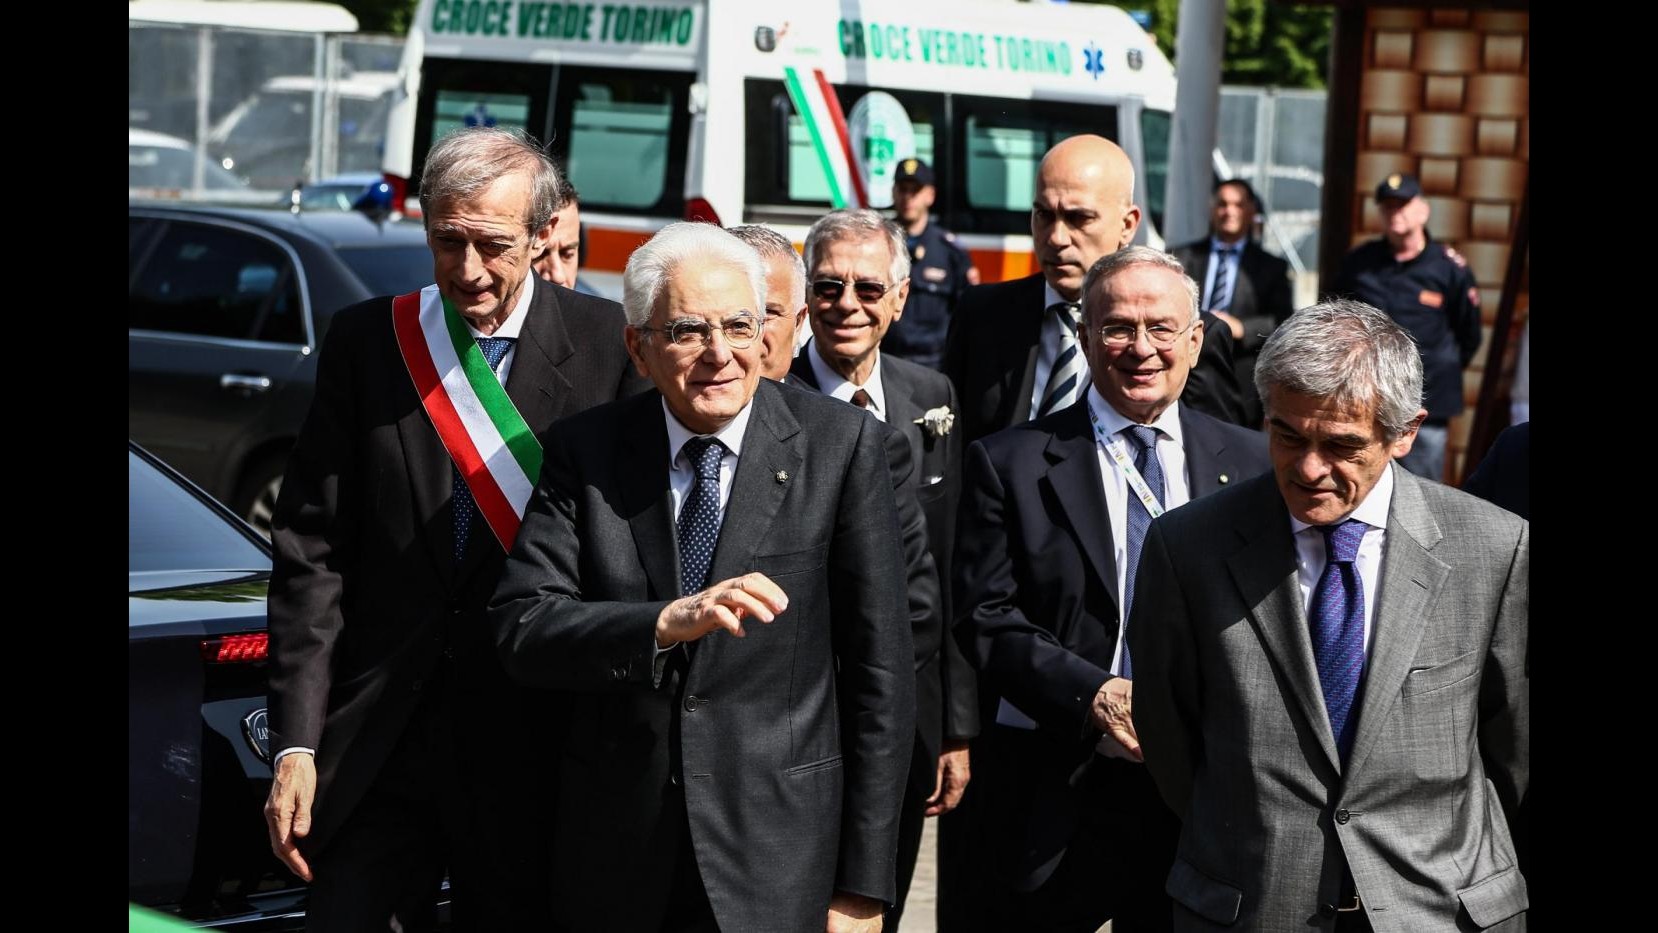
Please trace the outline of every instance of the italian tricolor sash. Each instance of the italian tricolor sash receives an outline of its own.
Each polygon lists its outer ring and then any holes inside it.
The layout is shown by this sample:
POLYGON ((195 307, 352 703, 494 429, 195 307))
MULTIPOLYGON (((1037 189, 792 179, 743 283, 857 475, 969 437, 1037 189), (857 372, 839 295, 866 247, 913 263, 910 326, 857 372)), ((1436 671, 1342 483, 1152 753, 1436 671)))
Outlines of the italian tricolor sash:
POLYGON ((435 284, 394 299, 393 324, 401 354, 423 405, 445 447, 467 483, 480 512, 504 550, 510 550, 542 464, 541 446, 491 369, 460 315, 442 298, 435 284))

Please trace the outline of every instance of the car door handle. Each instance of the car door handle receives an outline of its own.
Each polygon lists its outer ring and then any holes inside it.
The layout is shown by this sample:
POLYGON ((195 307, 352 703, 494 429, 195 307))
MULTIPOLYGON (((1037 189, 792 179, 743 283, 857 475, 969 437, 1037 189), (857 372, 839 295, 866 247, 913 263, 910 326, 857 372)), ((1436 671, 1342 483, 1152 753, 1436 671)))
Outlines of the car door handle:
POLYGON ((272 383, 269 377, 260 375, 224 374, 220 378, 220 385, 222 389, 231 389, 249 392, 267 392, 271 387, 272 383))

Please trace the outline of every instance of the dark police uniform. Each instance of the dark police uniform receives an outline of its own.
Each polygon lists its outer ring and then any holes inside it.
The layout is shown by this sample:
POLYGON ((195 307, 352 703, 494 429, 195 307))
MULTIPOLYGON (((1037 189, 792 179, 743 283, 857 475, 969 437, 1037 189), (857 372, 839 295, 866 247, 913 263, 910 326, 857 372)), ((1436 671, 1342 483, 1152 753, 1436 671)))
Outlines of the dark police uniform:
MULTIPOLYGON (((941 368, 943 350, 951 315, 962 291, 970 284, 968 278, 973 263, 966 251, 955 243, 955 236, 929 217, 929 223, 920 235, 906 237, 911 266, 910 289, 901 318, 890 327, 881 344, 881 351, 936 370, 941 368)), ((924 185, 933 185, 931 169, 921 160, 909 159, 900 163, 895 182, 914 179, 924 185)))
MULTIPOLYGON (((1393 252, 1385 238, 1369 241, 1352 250, 1344 259, 1332 294, 1359 299, 1380 309, 1411 333, 1421 350, 1424 368, 1424 406, 1428 412, 1427 424, 1441 424, 1463 411, 1462 373, 1481 345, 1481 319, 1478 286, 1463 257, 1429 237, 1425 249, 1416 257, 1403 263, 1395 262, 1393 252)), ((1404 175, 1400 189, 1406 198, 1415 197, 1414 179, 1404 175)))

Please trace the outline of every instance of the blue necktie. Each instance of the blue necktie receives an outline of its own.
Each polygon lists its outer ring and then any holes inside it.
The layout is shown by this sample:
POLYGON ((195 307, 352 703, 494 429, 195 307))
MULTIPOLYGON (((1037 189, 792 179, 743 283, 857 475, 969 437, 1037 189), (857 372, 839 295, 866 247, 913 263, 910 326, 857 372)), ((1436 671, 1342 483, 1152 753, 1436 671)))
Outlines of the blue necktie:
POLYGON ((1349 519, 1339 524, 1319 527, 1325 537, 1327 562, 1314 590, 1308 613, 1315 660, 1327 711, 1341 761, 1345 764, 1351 747, 1356 717, 1353 708, 1364 665, 1364 601, 1363 584, 1355 562, 1367 525, 1355 519, 1349 519))
POLYGON ((1054 312, 1061 325, 1060 350, 1051 369, 1044 397, 1036 412, 1036 417, 1044 416, 1073 404, 1083 390, 1083 370, 1086 362, 1082 357, 1077 335, 1080 312, 1080 304, 1060 302, 1050 306, 1048 310, 1054 312))
MULTIPOLYGON (((475 502, 469 487, 456 466, 452 465, 452 497, 456 564, 460 564, 468 542, 471 522, 476 510, 475 502)), ((476 340, 492 371, 497 369, 508 350, 513 344, 514 338, 481 337, 476 340)))
POLYGON ((721 462, 727 451, 722 443, 712 438, 694 437, 685 443, 683 450, 696 475, 688 495, 682 505, 677 522, 677 536, 680 555, 682 596, 700 592, 707 584, 707 577, 718 536, 721 520, 719 504, 721 462))
MULTIPOLYGON (((1130 483, 1128 490, 1127 523, 1127 562, 1122 613, 1124 620, 1120 676, 1131 679, 1132 671, 1127 639, 1126 621, 1133 602, 1136 572, 1147 531, 1152 520, 1151 515, 1130 483)), ((1132 425, 1123 430, 1135 452, 1134 465, 1161 506, 1166 500, 1165 482, 1161 462, 1154 452, 1159 430, 1143 425, 1132 425)))
POLYGON ((1229 260, 1237 252, 1236 248, 1223 248, 1216 251, 1215 256, 1216 266, 1206 310, 1227 310, 1230 304, 1231 294, 1231 264, 1229 260))

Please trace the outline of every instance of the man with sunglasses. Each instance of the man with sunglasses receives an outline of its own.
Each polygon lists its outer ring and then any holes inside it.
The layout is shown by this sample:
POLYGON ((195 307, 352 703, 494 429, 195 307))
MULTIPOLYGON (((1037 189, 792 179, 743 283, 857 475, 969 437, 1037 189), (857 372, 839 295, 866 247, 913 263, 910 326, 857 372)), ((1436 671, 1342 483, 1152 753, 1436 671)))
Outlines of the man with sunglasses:
MULTIPOLYGON (((949 379, 934 370, 881 352, 883 338, 904 313, 911 284, 909 255, 901 229, 872 210, 841 210, 824 215, 810 229, 805 240, 805 261, 809 279, 808 318, 813 337, 792 364, 791 377, 798 383, 861 408, 905 437, 915 465, 910 486, 924 513, 929 551, 941 582, 949 581, 960 480, 961 435, 954 424, 957 401, 949 379)), ((957 806, 970 778, 969 742, 978 732, 976 679, 953 640, 942 637, 950 605, 946 585, 939 612, 927 619, 927 629, 916 633, 917 733, 900 826, 898 902, 886 922, 896 929, 919 850, 924 818, 949 812, 957 806)))
POLYGON ((913 651, 905 595, 905 561, 880 425, 846 405, 761 378, 765 274, 759 254, 730 233, 710 224, 679 223, 665 227, 631 255, 623 276, 626 348, 657 390, 565 420, 549 433, 545 469, 490 610, 508 675, 528 685, 558 689, 570 726, 559 748, 561 786, 554 807, 552 895, 567 929, 635 931, 880 931, 883 908, 893 901, 898 812, 914 729, 913 651))
POLYGON ((1083 309, 1076 340, 1089 360, 1090 384, 1080 399, 1062 410, 973 443, 967 449, 955 583, 957 635, 996 706, 975 748, 981 851, 989 853, 980 914, 983 929, 1092 930, 1108 918, 1118 933, 1169 929, 1173 906, 1163 890, 1179 827, 1144 769, 1131 727, 1132 663, 1124 635, 1141 541, 1153 517, 1270 468, 1262 435, 1191 410, 1181 398, 1204 339, 1196 286, 1173 257, 1146 247, 1128 247, 1095 261, 1080 287, 1083 309))

